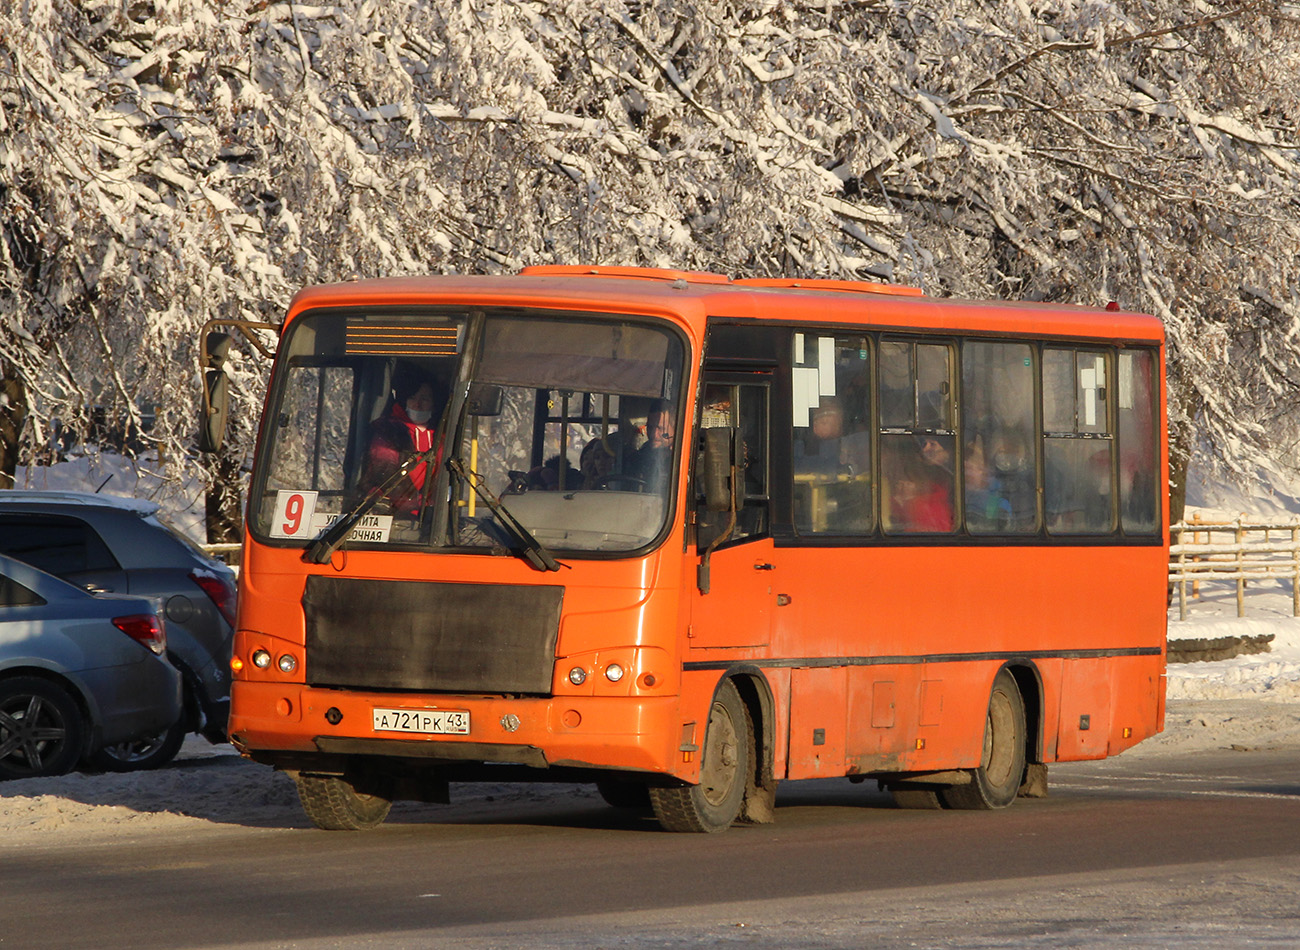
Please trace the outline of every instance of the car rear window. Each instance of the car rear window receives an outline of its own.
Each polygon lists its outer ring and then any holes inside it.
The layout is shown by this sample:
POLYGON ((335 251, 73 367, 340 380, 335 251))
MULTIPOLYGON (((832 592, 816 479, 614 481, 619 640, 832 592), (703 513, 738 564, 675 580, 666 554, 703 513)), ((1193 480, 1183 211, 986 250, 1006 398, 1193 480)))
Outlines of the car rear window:
POLYGON ((73 517, 24 513, 0 515, 0 552, 24 561, 48 573, 62 577, 83 572, 117 570, 119 566, 100 536, 85 522, 73 517))

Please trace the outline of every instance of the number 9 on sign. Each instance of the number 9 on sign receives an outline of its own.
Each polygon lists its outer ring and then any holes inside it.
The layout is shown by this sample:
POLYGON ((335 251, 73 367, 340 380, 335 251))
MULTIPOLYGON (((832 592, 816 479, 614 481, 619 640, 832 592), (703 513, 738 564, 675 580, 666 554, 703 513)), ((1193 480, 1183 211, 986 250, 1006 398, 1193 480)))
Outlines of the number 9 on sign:
POLYGON ((271 537, 284 538, 304 538, 309 536, 318 493, 314 491, 288 491, 282 490, 277 492, 270 533, 271 537))

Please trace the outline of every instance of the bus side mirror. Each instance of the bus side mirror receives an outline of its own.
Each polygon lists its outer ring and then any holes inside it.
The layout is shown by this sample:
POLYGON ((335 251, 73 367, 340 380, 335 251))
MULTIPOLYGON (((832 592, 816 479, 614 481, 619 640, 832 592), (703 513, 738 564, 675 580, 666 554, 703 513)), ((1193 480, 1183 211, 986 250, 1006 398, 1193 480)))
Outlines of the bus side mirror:
POLYGON ((229 407, 229 379, 225 371, 225 367, 232 341, 231 335, 223 332, 208 332, 204 342, 205 363, 203 375, 204 403, 197 448, 202 452, 211 453, 219 451, 223 444, 228 421, 229 407))
POLYGON ((704 441, 703 482, 705 506, 709 511, 720 512, 733 510, 731 478, 736 442, 734 429, 725 427, 703 429, 704 441))

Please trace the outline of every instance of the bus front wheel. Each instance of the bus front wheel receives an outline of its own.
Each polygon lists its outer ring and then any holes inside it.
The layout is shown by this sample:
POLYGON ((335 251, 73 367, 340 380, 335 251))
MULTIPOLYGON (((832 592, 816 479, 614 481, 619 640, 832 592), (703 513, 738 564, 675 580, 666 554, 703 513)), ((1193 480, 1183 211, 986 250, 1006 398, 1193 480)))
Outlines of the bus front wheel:
POLYGON ((391 809, 391 799, 378 788, 371 789, 365 792, 359 791, 355 784, 343 776, 298 774, 295 779, 300 801, 309 819, 320 829, 354 831, 373 829, 383 823, 391 809))
POLYGON ((655 815, 662 827, 669 831, 714 833, 727 829, 739 815, 755 743, 753 727, 736 687, 727 679, 717 690, 711 706, 702 748, 699 784, 682 787, 649 789, 650 799, 655 815))
POLYGON ((1002 670, 994 681, 987 713, 981 766, 971 771, 971 783, 943 789, 940 793, 944 805, 954 809, 992 809, 1006 807, 1013 802, 1022 783, 1026 764, 1026 718, 1023 700, 1016 682, 1008 671, 1002 670))

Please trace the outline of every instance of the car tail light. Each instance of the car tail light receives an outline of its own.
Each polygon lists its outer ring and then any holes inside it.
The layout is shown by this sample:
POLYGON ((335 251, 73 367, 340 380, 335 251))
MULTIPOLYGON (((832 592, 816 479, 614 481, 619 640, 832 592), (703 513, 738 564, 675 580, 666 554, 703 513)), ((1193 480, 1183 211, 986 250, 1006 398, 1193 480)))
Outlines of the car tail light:
POLYGON ((204 592, 214 604, 228 623, 233 627, 235 623, 237 595, 235 585, 232 580, 205 571, 192 571, 189 576, 204 592))
POLYGON ((116 627, 157 655, 163 655, 166 645, 166 637, 160 618, 151 614, 137 614, 115 618, 111 621, 116 627))

